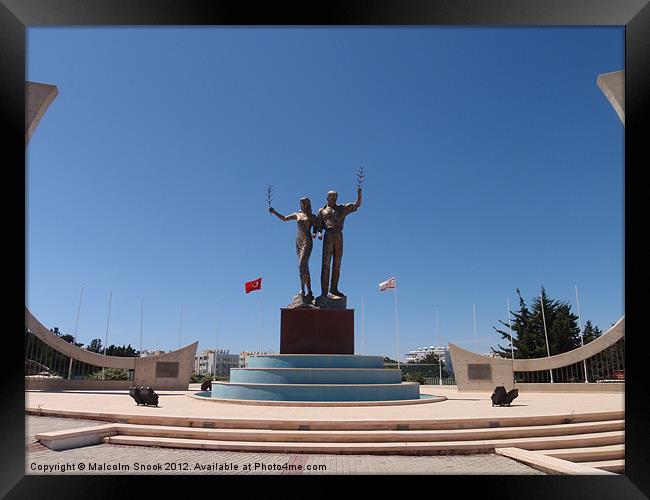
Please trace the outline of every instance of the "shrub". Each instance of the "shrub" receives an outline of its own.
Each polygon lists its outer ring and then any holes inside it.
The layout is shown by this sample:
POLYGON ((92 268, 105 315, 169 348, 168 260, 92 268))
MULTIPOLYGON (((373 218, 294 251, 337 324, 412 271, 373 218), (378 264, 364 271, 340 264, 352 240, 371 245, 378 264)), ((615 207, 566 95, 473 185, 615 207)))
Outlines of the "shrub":
MULTIPOLYGON (((128 380, 128 374, 126 370, 121 369, 109 368, 104 369, 104 380, 128 380)), ((102 380, 102 370, 100 370, 91 374, 86 377, 89 380, 102 380)))

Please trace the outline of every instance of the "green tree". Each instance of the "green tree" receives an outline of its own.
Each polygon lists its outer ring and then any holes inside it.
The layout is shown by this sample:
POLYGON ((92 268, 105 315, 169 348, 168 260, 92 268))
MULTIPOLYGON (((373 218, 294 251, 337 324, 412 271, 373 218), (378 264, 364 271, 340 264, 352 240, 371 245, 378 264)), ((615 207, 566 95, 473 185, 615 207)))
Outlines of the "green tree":
POLYGON ((61 336, 61 338, 67 342, 72 344, 73 342, 76 347, 81 347, 85 344, 77 342, 74 341, 74 336, 70 334, 66 334, 61 336))
MULTIPOLYGON (((524 300, 519 289, 516 290, 519 300, 519 311, 511 311, 512 339, 515 358, 524 359, 547 357, 548 353, 555 355, 572 350, 580 346, 580 331, 577 323, 578 317, 571 312, 570 304, 551 299, 547 294, 543 286, 541 292, 541 297, 536 297, 529 307, 524 300), (547 350, 543 318, 545 317, 549 348, 547 350)), ((502 357, 511 357, 510 340, 510 332, 494 327, 509 344, 505 347, 498 344, 498 349, 492 348, 492 352, 502 357)), ((499 320, 500 325, 508 327, 508 322, 499 320)))
POLYGON ((591 321, 589 319, 584 326, 583 333, 583 337, 584 345, 592 341, 601 336, 602 332, 597 326, 592 325, 591 321))
POLYGON ((111 345, 106 348, 105 354, 109 356, 128 357, 138 357, 140 353, 137 351, 129 344, 128 346, 124 345, 121 346, 111 345))
POLYGON ((51 332, 59 337, 69 343, 73 343, 73 341, 76 347, 81 347, 85 344, 81 343, 75 342, 74 341, 74 336, 70 334, 62 334, 62 332, 60 332, 58 327, 54 327, 54 329, 50 329, 50 333, 51 332))
POLYGON ((86 348, 88 350, 92 352, 99 353, 102 351, 102 343, 100 339, 92 339, 90 343, 86 348))
POLYGON ((105 368, 102 379, 102 370, 99 370, 87 376, 87 379, 92 380, 128 380, 128 374, 126 370, 121 369, 109 368, 105 368))
POLYGON ((189 383, 202 383, 205 381, 209 380, 216 381, 220 381, 229 380, 229 378, 228 377, 220 376, 215 376, 207 374, 208 375, 200 375, 193 373, 192 373, 190 377, 189 383))
POLYGON ((417 382, 421 385, 425 385, 425 377, 424 373, 417 371, 413 372, 410 372, 403 375, 402 380, 408 382, 417 382))
POLYGON ((415 361, 408 361, 405 371, 409 373, 418 373, 419 371, 423 373, 428 377, 438 378, 440 375, 444 378, 448 378, 449 374, 444 363, 440 359, 438 355, 432 352, 429 352, 422 358, 415 361), (426 368, 422 367, 424 371, 416 369, 417 365, 427 365, 426 368), (441 369, 437 366, 441 363, 441 369))

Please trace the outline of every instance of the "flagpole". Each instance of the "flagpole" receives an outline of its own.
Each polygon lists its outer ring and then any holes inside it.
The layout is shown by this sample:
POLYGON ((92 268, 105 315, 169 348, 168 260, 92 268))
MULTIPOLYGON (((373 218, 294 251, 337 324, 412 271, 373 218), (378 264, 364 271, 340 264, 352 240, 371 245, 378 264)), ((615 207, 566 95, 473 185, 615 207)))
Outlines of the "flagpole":
MULTIPOLYGON (((73 341, 72 345, 74 346, 76 341, 80 311, 82 300, 84 288, 85 284, 83 282, 82 285, 79 304, 78 307, 78 311, 77 315, 74 335, 73 337, 73 341)), ((71 374, 73 359, 74 358, 70 357, 70 362, 69 366, 68 379, 70 379, 71 378, 71 374)))
POLYGON ((183 307, 181 306, 180 320, 179 333, 179 338, 178 349, 180 349, 181 345, 182 323, 183 325, 183 307))
POLYGON ((397 359, 398 371, 400 368, 400 364, 399 357, 400 359, 399 344, 399 333, 398 326, 397 305, 397 291, 396 276, 395 278, 394 296, 395 306, 395 321, 396 327, 397 349, 397 359))
MULTIPOLYGON (((510 314, 510 310, 509 297, 507 299, 507 312, 509 329, 511 345, 511 354, 513 362, 514 363, 514 349, 512 335, 512 331, 510 314)), ((514 364, 513 365, 513 373, 514 371, 514 364)))
POLYGON ((258 354, 261 354, 261 343, 262 315, 262 294, 260 291, 259 302, 259 313, 258 334, 258 354))
MULTIPOLYGON (((550 357, 550 352, 548 340, 547 330, 544 311, 543 298, 541 291, 540 293, 540 303, 543 319, 544 330, 546 343, 547 353, 548 357, 550 357)), ((553 378, 552 369, 549 369, 551 383, 553 383, 553 378)))
POLYGON ((217 319, 216 328, 216 338, 215 353, 213 361, 213 375, 214 379, 216 379, 217 373, 217 361, 218 357, 219 335, 219 328, 218 321, 217 319))
MULTIPOLYGON (((111 290, 109 297, 109 301, 108 314, 106 332, 105 337, 104 352, 104 356, 106 355, 107 341, 109 327, 110 319, 111 308, 112 298, 112 292, 111 290)), ((105 374, 105 367, 102 367, 102 380, 104 380, 105 374)))
MULTIPOLYGON (((579 326, 580 330, 581 346, 584 346, 583 332, 581 322, 580 306, 579 305, 578 290, 577 285, 574 284, 576 299, 578 318, 579 326)), ((588 378, 587 374, 586 361, 587 360, 583 359, 583 363, 585 378, 585 383, 588 383, 588 378)))
POLYGON ((361 299, 361 321, 362 341, 362 354, 365 355, 365 345, 364 324, 364 300, 362 296, 361 299))
MULTIPOLYGON (((439 312, 437 308, 436 309, 436 326, 437 332, 438 342, 440 345, 440 339, 439 318, 439 312)), ((439 369, 439 385, 442 385, 441 368, 441 361, 442 360, 438 359, 439 369)))
POLYGON ((143 346, 143 299, 141 299, 141 314, 140 343, 140 356, 142 356, 143 346))
POLYGON ((477 335, 476 324, 476 311, 475 304, 473 304, 473 316, 474 326, 475 346, 475 350, 478 355, 477 335))
POLYGON ((514 358, 514 348, 512 336, 512 330, 511 323, 510 310, 509 297, 507 297, 507 311, 508 323, 510 336, 511 348, 512 366, 513 382, 513 386, 515 382, 514 358))

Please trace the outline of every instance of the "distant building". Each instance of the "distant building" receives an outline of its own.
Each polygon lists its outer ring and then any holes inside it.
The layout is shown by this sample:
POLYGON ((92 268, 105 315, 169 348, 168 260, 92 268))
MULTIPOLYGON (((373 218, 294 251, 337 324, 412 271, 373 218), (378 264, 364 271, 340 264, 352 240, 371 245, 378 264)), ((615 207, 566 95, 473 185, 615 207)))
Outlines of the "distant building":
POLYGON ((165 354, 166 351, 162 350, 151 350, 143 349, 141 353, 140 352, 140 357, 155 356, 165 354))
POLYGON ((423 360, 428 355, 432 353, 436 354, 440 360, 444 363, 446 363, 446 358, 449 351, 449 347, 431 346, 417 348, 409 352, 405 355, 406 362, 417 362, 423 360))
POLYGON ((230 368, 237 368, 240 364, 240 357, 236 354, 230 354, 228 349, 206 349, 196 355, 194 359, 194 369, 193 373, 197 375, 210 375, 222 377, 230 377, 230 368))
POLYGON ((248 361, 251 356, 266 355, 270 355, 277 354, 279 353, 269 352, 256 352, 245 351, 240 353, 239 358, 240 359, 239 366, 241 368, 247 368, 248 366, 248 361))
POLYGON ((405 356, 406 362, 418 362, 424 359, 428 354, 432 353, 436 354, 441 362, 445 367, 450 377, 454 377, 450 351, 447 346, 428 346, 424 347, 421 347, 409 352, 405 356))

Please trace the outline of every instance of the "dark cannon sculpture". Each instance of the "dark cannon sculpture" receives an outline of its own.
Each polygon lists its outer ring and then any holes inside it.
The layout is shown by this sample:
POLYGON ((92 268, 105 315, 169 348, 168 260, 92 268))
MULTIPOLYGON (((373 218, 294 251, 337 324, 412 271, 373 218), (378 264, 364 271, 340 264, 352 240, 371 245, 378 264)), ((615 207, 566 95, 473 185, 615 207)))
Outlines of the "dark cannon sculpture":
POLYGON ((152 406, 158 406, 159 397, 150 386, 145 388, 141 387, 140 392, 141 397, 145 405, 152 406))
POLYGON ((159 395, 155 393, 151 387, 129 387, 129 394, 135 401, 137 405, 158 406, 159 395))
POLYGON ((507 392, 506 391, 504 386, 497 386, 491 396, 492 406, 510 406, 511 402, 518 396, 518 389, 513 389, 507 392))
POLYGON ((137 387, 130 387, 129 390, 129 394, 135 401, 137 405, 139 405, 144 404, 140 395, 140 389, 137 387))

